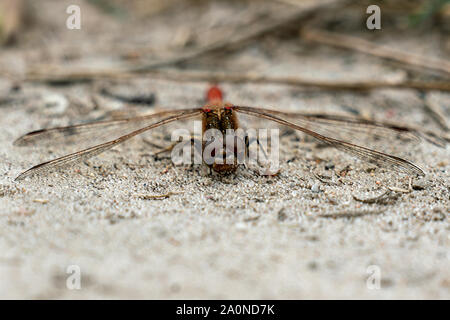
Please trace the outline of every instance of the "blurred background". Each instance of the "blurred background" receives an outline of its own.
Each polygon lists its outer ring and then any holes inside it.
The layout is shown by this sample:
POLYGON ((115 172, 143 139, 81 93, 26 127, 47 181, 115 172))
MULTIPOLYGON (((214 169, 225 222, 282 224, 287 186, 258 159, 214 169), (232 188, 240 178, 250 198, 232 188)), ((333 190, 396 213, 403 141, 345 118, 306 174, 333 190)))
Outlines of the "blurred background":
POLYGON ((265 1, 261 0, 238 1, 178 0, 133 0, 129 1, 111 0, 54 1, 0 0, 0 41, 2 46, 0 65, 0 73, 18 80, 33 78, 52 78, 63 72, 70 78, 76 77, 76 73, 86 72, 85 78, 100 77, 101 73, 146 72, 157 70, 207 71, 195 76, 213 80, 215 72, 245 77, 264 75, 308 81, 331 80, 335 82, 372 80, 376 82, 392 81, 396 83, 418 78, 425 80, 448 78, 449 73, 450 31, 450 5, 448 0, 354 1, 331 0, 317 1, 295 0, 265 1), (368 30, 366 23, 371 14, 365 12, 373 3, 381 7, 381 30, 368 30), (66 24, 70 14, 65 11, 71 4, 80 7, 80 29, 68 29, 66 24))

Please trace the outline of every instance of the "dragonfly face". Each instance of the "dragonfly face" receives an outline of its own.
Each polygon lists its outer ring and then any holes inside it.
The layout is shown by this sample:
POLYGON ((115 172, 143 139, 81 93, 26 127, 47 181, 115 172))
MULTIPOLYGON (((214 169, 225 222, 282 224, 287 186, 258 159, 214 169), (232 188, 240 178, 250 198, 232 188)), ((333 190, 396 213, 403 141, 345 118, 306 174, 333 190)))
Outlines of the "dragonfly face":
POLYGON ((233 145, 227 145, 227 141, 231 141, 227 138, 227 134, 230 134, 229 129, 234 131, 238 129, 238 123, 236 115, 233 111, 233 108, 231 104, 224 104, 219 100, 216 101, 218 102, 207 105, 203 108, 203 153, 207 150, 207 146, 214 142, 212 140, 218 138, 218 136, 214 137, 213 135, 205 134, 208 130, 211 132, 215 130, 221 137, 222 153, 219 155, 215 154, 215 150, 213 149, 210 155, 207 155, 215 158, 213 163, 209 164, 209 167, 216 172, 223 174, 228 174, 237 170, 237 144, 233 135, 233 145), (226 158, 228 148, 232 155, 231 159, 226 158), (206 139, 205 137, 209 137, 213 139, 206 139))

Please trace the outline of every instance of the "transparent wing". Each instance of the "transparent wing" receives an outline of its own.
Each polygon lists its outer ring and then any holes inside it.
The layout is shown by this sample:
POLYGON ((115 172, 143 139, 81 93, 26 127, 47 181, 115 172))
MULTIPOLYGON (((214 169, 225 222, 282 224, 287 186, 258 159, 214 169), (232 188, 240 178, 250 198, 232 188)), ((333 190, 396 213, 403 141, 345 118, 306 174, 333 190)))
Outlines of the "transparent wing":
POLYGON ((91 146, 119 137, 137 129, 144 127, 152 123, 167 117, 198 109, 179 109, 177 110, 164 111, 153 114, 134 117, 92 122, 88 123, 62 127, 58 127, 47 129, 43 129, 30 132, 19 138, 14 143, 15 146, 53 146, 61 144, 67 145, 86 146, 91 146))
POLYGON ((440 147, 444 147, 449 142, 447 138, 441 136, 431 131, 424 131, 416 128, 403 126, 393 123, 376 121, 342 115, 324 114, 319 114, 292 112, 282 112, 270 109, 270 113, 290 120, 306 128, 314 131, 320 134, 329 135, 342 140, 352 140, 359 141, 363 138, 361 135, 377 140, 392 141, 398 138, 405 140, 418 142, 422 139, 440 147))
POLYGON ((394 137, 398 134, 409 139, 417 139, 419 135, 416 131, 404 127, 384 125, 383 123, 369 121, 353 118, 313 115, 308 115, 296 113, 290 113, 250 107, 238 106, 234 106, 235 111, 269 120, 285 125, 293 129, 298 130, 334 147, 357 157, 365 161, 384 167, 395 170, 400 170, 410 174, 424 175, 423 170, 407 160, 375 150, 339 139, 344 135, 343 131, 349 133, 353 133, 353 137, 358 138, 358 133, 363 133, 377 136, 383 138, 390 138, 394 137))
POLYGON ((359 134, 368 135, 376 139, 392 140, 395 138, 400 138, 406 140, 420 141, 422 139, 427 141, 440 147, 444 147, 448 142, 448 140, 431 131, 424 131, 416 128, 403 126, 395 123, 375 121, 347 116, 326 114, 308 114, 294 113, 291 117, 307 122, 311 122, 320 128, 334 134, 341 132, 345 135, 353 137, 359 135, 359 134))
POLYGON ((148 123, 145 126, 107 142, 52 160, 37 165, 20 174, 15 180, 19 180, 37 173, 43 173, 56 168, 81 162, 89 158, 97 155, 113 147, 130 139, 135 136, 154 128, 179 120, 187 119, 201 114, 201 109, 197 108, 193 109, 187 109, 160 113, 148 116, 119 120, 105 121, 94 123, 75 126, 63 127, 35 131, 27 134, 17 140, 15 144, 22 145, 27 145, 44 140, 63 139, 83 136, 88 132, 94 134, 100 130, 109 130, 111 126, 118 126, 115 132, 120 129, 128 128, 132 123, 135 129, 137 124, 148 123), (161 118, 163 118, 155 122, 155 118, 161 118))

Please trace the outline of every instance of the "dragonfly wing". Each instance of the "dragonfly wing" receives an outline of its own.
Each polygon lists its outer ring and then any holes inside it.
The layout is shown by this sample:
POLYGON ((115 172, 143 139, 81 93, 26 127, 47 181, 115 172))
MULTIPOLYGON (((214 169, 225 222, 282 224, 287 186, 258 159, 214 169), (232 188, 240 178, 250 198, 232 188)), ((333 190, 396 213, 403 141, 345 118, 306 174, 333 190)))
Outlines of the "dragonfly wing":
MULTIPOLYGON (((162 119, 110 141, 58 158, 40 164, 35 166, 20 174, 15 180, 21 180, 26 177, 38 173, 42 173, 60 167, 81 162, 89 158, 97 155, 115 146, 128 140, 137 135, 160 126, 179 120, 187 119, 201 114, 201 109, 194 109, 179 110, 176 112, 169 112, 173 114, 168 116, 165 112, 166 117, 162 119)), ((66 128, 47 129, 41 133, 40 132, 27 134, 32 138, 42 134, 45 138, 50 137, 47 133, 48 130, 55 130, 51 135, 57 132, 64 134, 66 128)), ((89 126, 89 130, 93 127, 89 126)))
MULTIPOLYGON (((235 106, 235 111, 254 116, 273 121, 291 128, 305 133, 327 144, 361 159, 368 162, 373 163, 381 167, 403 171, 409 174, 425 175, 423 170, 407 160, 375 150, 361 146, 357 144, 341 140, 340 123, 345 123, 344 119, 331 119, 334 123, 330 125, 330 119, 327 119, 321 123, 314 121, 321 119, 314 118, 299 114, 294 114, 264 109, 239 106, 235 106)), ((373 130, 377 130, 379 136, 393 137, 397 133, 405 132, 399 128, 382 127, 381 123, 369 123, 365 124, 361 121, 349 125, 350 127, 363 129, 368 127, 373 130)), ((411 138, 418 136, 413 132, 405 131, 408 135, 411 134, 411 138)), ((356 131, 352 135, 357 136, 356 131)))
POLYGON ((440 136, 436 133, 431 131, 424 131, 419 129, 390 122, 386 122, 376 121, 342 115, 322 114, 292 113, 286 113, 280 112, 279 114, 302 122, 306 125, 312 123, 314 127, 334 135, 342 133, 342 139, 349 137, 353 137, 361 135, 369 136, 376 139, 381 139, 385 141, 392 141, 398 138, 418 142, 423 139, 439 147, 445 147, 449 140, 440 136))
POLYGON ((119 137, 137 129, 142 128, 160 120, 175 115, 177 115, 198 109, 181 109, 160 112, 153 114, 127 118, 94 122, 83 124, 45 129, 30 132, 19 138, 14 143, 15 146, 54 146, 59 144, 83 146, 91 146, 119 137))

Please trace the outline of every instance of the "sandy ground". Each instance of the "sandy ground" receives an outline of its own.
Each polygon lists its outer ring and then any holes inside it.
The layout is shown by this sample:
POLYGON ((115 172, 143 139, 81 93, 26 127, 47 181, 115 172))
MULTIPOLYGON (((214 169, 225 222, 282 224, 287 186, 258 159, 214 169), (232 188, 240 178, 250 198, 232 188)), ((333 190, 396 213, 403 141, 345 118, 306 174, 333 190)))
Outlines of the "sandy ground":
MULTIPOLYGON (((261 176, 241 167, 236 174, 225 178, 210 174, 203 166, 190 167, 174 166, 168 157, 154 158, 148 140, 167 145, 152 132, 78 166, 15 183, 14 178, 29 166, 78 149, 74 146, 52 146, 48 148, 19 148, 11 145, 15 139, 29 130, 77 123, 110 115, 112 111, 147 112, 157 108, 200 107, 208 84, 169 81, 138 77, 129 80, 58 86, 24 82, 19 90, 11 90, 12 82, 0 77, 0 91, 6 100, 0 106, 0 251, 0 298, 50 299, 87 298, 225 299, 382 298, 450 298, 449 230, 450 184, 450 148, 439 148, 430 144, 406 144, 399 140, 390 141, 385 150, 408 158, 426 171, 426 177, 413 179, 411 193, 392 192, 380 201, 370 204, 356 200, 373 198, 385 192, 386 187, 408 188, 408 177, 367 164, 310 140, 288 134, 282 137, 281 172, 275 177, 261 176), (130 94, 153 92, 157 97, 156 105, 148 107, 125 104, 97 93, 102 86, 130 94), (71 269, 81 272, 81 289, 73 290, 67 287, 71 269), (154 200, 151 196, 169 194, 166 198, 154 200), (347 167, 347 175, 339 175, 347 167)), ((414 90, 376 90, 369 93, 331 93, 280 85, 222 84, 227 99, 233 103, 293 110, 356 112, 368 116, 411 124, 438 131, 439 127, 424 109, 422 96, 414 90)), ((252 68, 274 75, 295 74, 320 78, 363 79, 404 76, 404 72, 373 58, 326 48, 279 50, 267 55, 264 42, 241 50, 222 61, 223 65, 252 68)), ((28 49, 25 55, 19 47, 1 51, 1 69, 26 65, 41 55, 28 49)), ((427 96, 443 107, 447 120, 450 113, 450 93, 428 92, 427 96)), ((285 48, 297 48, 296 41, 287 41, 285 48)), ((403 38, 407 48, 409 39, 403 38)))

